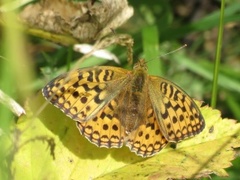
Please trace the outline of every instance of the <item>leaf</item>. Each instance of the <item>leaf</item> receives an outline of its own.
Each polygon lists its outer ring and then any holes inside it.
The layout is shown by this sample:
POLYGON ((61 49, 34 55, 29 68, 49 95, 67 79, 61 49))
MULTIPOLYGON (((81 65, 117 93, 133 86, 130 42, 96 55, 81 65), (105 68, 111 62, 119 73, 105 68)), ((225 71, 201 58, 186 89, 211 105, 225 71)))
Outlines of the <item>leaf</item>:
POLYGON ((28 116, 20 118, 18 122, 16 132, 20 132, 15 143, 16 149, 11 169, 14 174, 15 179, 91 179, 126 179, 130 177, 138 179, 166 179, 170 178, 174 179, 207 177, 211 174, 215 174, 223 177, 228 175, 224 169, 231 166, 231 162, 236 156, 235 148, 240 147, 240 124, 234 120, 222 119, 218 110, 214 110, 209 107, 205 106, 201 108, 202 113, 205 118, 206 126, 203 132, 192 138, 181 142, 177 144, 176 148, 167 147, 158 154, 150 158, 142 158, 137 156, 126 147, 118 149, 113 149, 99 148, 92 144, 82 137, 75 126, 75 122, 66 117, 62 112, 53 106, 49 105, 39 114, 43 105, 47 103, 43 98, 41 94, 36 97, 31 99, 26 107, 28 116))

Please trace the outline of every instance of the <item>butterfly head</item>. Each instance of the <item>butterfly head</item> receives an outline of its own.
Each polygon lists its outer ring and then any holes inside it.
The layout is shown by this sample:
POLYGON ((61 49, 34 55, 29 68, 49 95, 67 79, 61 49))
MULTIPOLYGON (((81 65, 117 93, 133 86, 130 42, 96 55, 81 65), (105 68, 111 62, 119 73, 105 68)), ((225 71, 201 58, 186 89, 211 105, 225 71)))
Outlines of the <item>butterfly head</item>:
POLYGON ((144 59, 140 59, 137 63, 134 64, 133 69, 135 70, 140 69, 146 71, 148 70, 147 65, 144 59))

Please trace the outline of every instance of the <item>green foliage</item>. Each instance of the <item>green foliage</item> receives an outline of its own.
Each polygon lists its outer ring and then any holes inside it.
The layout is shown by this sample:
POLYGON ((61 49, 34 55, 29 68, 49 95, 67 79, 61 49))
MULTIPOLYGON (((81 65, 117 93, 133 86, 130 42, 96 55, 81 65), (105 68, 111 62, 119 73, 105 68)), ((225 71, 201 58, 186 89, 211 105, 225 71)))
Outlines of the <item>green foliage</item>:
MULTIPOLYGON (((239 147, 239 134, 234 132, 239 128, 239 124, 234 124, 233 120, 221 120, 219 112, 207 107, 201 108, 208 123, 204 132, 196 137, 178 144, 176 149, 167 148, 155 157, 143 160, 130 152, 126 147, 121 149, 100 149, 91 144, 81 136, 72 122, 54 108, 48 105, 42 112, 41 105, 45 103, 41 97, 33 95, 37 92, 50 80, 67 69, 73 67, 80 55, 60 46, 54 45, 38 37, 46 37, 58 43, 63 41, 66 46, 78 42, 70 37, 43 32, 39 29, 28 29, 27 32, 37 37, 30 36, 27 40, 24 33, 13 23, 15 18, 10 15, 3 20, 1 15, 1 25, 0 54, 0 86, 2 90, 23 105, 28 101, 31 105, 24 107, 31 107, 33 103, 40 103, 36 109, 29 108, 27 116, 19 119, 16 126, 14 117, 10 111, 1 105, 0 110, 1 117, 0 126, 0 142, 1 146, 0 155, 0 179, 24 179, 44 179, 73 178, 82 177, 91 178, 96 177, 103 178, 124 177, 129 175, 129 170, 136 169, 140 176, 148 175, 151 179, 160 179, 161 172, 165 172, 166 177, 172 176, 172 172, 179 171, 187 178, 193 175, 187 171, 191 166, 196 173, 205 172, 201 175, 206 175, 212 171, 216 172, 220 176, 226 176, 224 168, 229 167, 234 153, 230 146, 239 147), (193 166, 193 162, 183 157, 204 158, 198 166, 193 166), (193 145, 195 140, 203 143, 193 145), (176 157, 176 164, 173 164, 173 157, 176 157), (60 176, 59 172, 64 173, 64 177, 60 176), (211 124, 214 127, 210 134, 211 124), (68 57, 72 57, 71 62, 68 57), (212 161, 207 164, 202 163, 212 161)), ((186 15, 182 15, 178 8, 185 7, 182 1, 147 1, 141 2, 132 0, 128 2, 134 7, 135 15, 120 29, 116 29, 116 33, 124 33, 131 34, 135 40, 134 49, 135 62, 138 58, 144 58, 148 61, 149 73, 157 75, 161 75, 177 84, 193 97, 209 104, 211 100, 212 79, 216 42, 215 36, 220 14, 219 7, 210 3, 207 10, 203 6, 188 8, 194 11, 186 15), (169 55, 164 55, 180 47, 187 42, 188 47, 169 55), (193 12, 197 11, 206 15, 199 18, 193 12)), ((219 68, 218 94, 217 107, 222 113, 222 117, 239 120, 240 98, 240 88, 239 39, 239 1, 227 1, 224 18, 225 22, 221 64, 219 68)), ((115 45, 109 49, 117 55, 122 63, 121 67, 126 67, 126 49, 115 45)), ((92 57, 81 64, 80 67, 92 66, 105 64, 116 65, 115 63, 92 57)), ((240 159, 236 158, 233 163, 233 167, 227 169, 230 179, 234 180, 239 177, 240 159)), ((216 176, 211 179, 218 179, 216 176)))

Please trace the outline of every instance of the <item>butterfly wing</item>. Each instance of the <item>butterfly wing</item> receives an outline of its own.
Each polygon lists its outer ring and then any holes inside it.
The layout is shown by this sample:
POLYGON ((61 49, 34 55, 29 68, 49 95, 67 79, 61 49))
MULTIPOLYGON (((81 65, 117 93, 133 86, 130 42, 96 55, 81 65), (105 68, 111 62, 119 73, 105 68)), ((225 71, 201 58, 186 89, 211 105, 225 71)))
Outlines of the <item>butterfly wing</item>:
POLYGON ((96 145, 100 147, 105 147, 110 148, 114 147, 117 148, 122 147, 124 141, 125 133, 124 127, 121 125, 121 121, 119 120, 117 114, 115 113, 118 105, 116 101, 113 99, 101 110, 97 113, 96 117, 90 120, 83 122, 81 122, 77 121, 77 126, 82 135, 83 135, 91 142, 96 145))
POLYGON ((157 153, 166 146, 168 142, 161 132, 160 127, 158 123, 157 118, 153 110, 152 106, 148 97, 141 99, 140 104, 144 104, 138 111, 143 111, 143 116, 134 116, 130 119, 125 115, 130 115, 135 112, 131 112, 132 102, 130 101, 131 93, 129 90, 129 83, 119 94, 100 110, 94 118, 90 120, 82 122, 77 121, 77 126, 81 133, 83 135, 91 142, 99 147, 116 148, 122 147, 124 143, 129 147, 131 151, 143 157, 148 157, 152 156, 157 153), (132 128, 128 129, 130 125, 132 128))
POLYGON ((75 70, 65 74, 59 76, 48 83, 42 90, 43 96, 51 103, 62 111, 68 116, 76 121, 83 122, 94 118, 99 111, 115 97, 129 80, 127 76, 128 71, 120 68, 115 67, 99 66, 100 67, 81 69, 75 70))
POLYGON ((141 125, 134 131, 129 134, 127 138, 126 146, 128 146, 131 151, 143 157, 149 157, 154 155, 157 153, 166 146, 168 142, 161 132, 160 127, 158 123, 157 118, 149 101, 148 106, 149 104, 149 107, 146 113, 147 113, 146 119, 143 121, 147 122, 141 125))
POLYGON ((193 136, 199 133, 204 129, 205 125, 204 119, 199 109, 192 99, 180 88, 176 85, 167 80, 159 77, 151 76, 149 79, 149 88, 150 98, 160 126, 160 128, 166 139, 171 142, 177 142, 189 137, 193 136))
POLYGON ((69 73, 61 75, 50 82, 43 88, 42 92, 45 98, 71 118, 75 120, 78 128, 82 135, 83 135, 92 143, 100 147, 122 147, 125 134, 124 129, 116 114, 117 101, 114 99, 129 81, 128 75, 129 71, 115 67, 99 66, 100 67, 74 70, 69 73))

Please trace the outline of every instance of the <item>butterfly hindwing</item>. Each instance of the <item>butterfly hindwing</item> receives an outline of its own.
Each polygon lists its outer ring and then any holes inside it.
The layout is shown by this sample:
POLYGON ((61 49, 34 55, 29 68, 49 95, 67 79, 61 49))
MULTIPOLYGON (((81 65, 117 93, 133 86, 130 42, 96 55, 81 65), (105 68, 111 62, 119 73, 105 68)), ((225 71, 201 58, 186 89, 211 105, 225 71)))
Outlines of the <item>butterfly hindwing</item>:
POLYGON ((124 141, 125 133, 124 127, 121 124, 119 119, 118 119, 116 114, 115 114, 117 106, 118 105, 115 100, 111 100, 102 110, 100 110, 94 118, 90 120, 83 122, 76 121, 77 125, 77 126, 82 135, 83 135, 91 142, 96 145, 100 147, 102 147, 113 148, 111 147, 117 148, 122 147, 124 141))
POLYGON ((130 150, 143 157, 149 157, 154 155, 160 151, 162 149, 169 143, 163 135, 158 122, 155 114, 152 108, 148 108, 147 112, 147 116, 144 122, 147 122, 141 125, 134 131, 128 135, 127 140, 126 147, 127 145, 130 149, 130 150))

